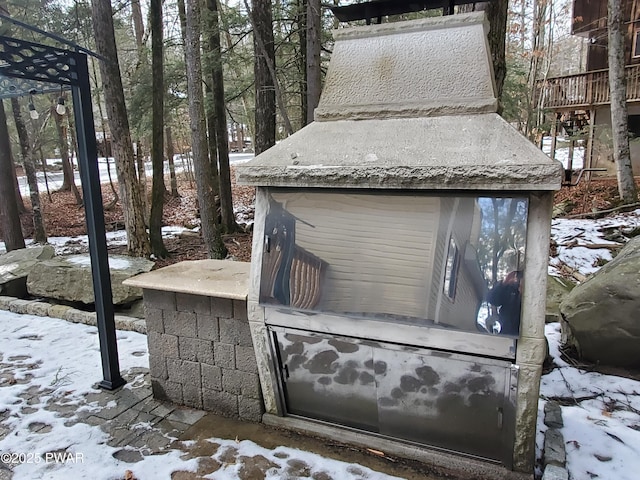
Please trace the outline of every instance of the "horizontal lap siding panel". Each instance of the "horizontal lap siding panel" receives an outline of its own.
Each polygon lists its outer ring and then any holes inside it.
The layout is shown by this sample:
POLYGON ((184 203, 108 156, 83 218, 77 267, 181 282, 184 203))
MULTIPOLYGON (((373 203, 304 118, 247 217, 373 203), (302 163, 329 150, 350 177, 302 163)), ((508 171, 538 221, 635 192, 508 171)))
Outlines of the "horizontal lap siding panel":
POLYGON ((308 193, 273 197, 278 201, 289 200, 286 204, 287 210, 296 217, 315 226, 311 227, 300 221, 296 222, 296 244, 324 260, 328 264, 318 308, 324 311, 377 313, 424 317, 426 310, 426 296, 430 286, 433 257, 433 243, 438 223, 439 199, 426 197, 406 197, 379 195, 356 195, 308 193))

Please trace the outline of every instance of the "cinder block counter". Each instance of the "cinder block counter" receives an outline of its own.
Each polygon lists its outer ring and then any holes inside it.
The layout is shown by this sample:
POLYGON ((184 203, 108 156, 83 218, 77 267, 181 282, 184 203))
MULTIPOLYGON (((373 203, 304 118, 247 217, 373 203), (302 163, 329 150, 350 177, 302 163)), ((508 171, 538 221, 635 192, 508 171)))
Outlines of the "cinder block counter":
POLYGON ((250 263, 218 260, 199 260, 182 262, 128 279, 125 284, 143 289, 151 377, 154 397, 175 403, 253 421, 261 421, 263 406, 255 355, 247 317, 246 301, 248 292, 250 263))

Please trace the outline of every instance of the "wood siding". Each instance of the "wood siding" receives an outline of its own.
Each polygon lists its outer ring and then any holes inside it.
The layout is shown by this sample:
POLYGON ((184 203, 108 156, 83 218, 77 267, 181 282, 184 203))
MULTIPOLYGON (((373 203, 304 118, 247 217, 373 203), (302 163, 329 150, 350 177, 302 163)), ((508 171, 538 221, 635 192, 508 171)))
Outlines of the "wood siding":
MULTIPOLYGON (((593 71, 608 68, 608 53, 607 48, 608 44, 607 21, 607 0, 574 0, 573 7, 573 13, 572 34, 590 38, 587 56, 587 71, 593 71)), ((640 27, 639 21, 640 17, 640 0, 623 0, 623 18, 625 37, 625 65, 640 64, 640 56, 633 56, 633 43, 635 36, 635 30, 640 27)))
POLYGON ((273 192, 273 199, 282 204, 287 211, 296 218, 295 235, 296 245, 326 262, 319 303, 314 307, 314 311, 383 316, 406 317, 411 322, 421 319, 468 331, 474 331, 478 307, 482 299, 464 260, 467 243, 477 244, 480 221, 480 211, 474 197, 466 197, 298 192, 273 192), (455 293, 450 299, 444 292, 444 280, 449 242, 452 237, 458 248, 458 260, 454 275, 455 293))
POLYGON ((417 197, 302 193, 295 195, 272 195, 277 202, 288 201, 285 206, 291 214, 305 221, 296 223, 296 244, 324 260, 328 265, 317 310, 324 311, 379 314, 390 314, 423 317, 426 310, 426 286, 430 281, 433 262, 435 231, 439 209, 439 199, 431 197, 417 197))

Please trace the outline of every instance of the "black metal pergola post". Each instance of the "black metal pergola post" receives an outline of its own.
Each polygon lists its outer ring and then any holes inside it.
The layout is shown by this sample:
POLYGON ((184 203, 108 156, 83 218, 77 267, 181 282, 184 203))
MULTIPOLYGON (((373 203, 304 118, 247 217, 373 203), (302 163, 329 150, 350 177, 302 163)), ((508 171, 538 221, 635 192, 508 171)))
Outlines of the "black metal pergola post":
POLYGON ((75 52, 0 35, 0 99, 26 95, 71 89, 78 147, 78 161, 82 186, 91 261, 96 313, 103 372, 103 380, 98 383, 101 388, 113 390, 126 383, 120 374, 117 348, 113 301, 108 259, 102 199, 97 158, 97 148, 92 108, 87 56, 79 46, 75 52))

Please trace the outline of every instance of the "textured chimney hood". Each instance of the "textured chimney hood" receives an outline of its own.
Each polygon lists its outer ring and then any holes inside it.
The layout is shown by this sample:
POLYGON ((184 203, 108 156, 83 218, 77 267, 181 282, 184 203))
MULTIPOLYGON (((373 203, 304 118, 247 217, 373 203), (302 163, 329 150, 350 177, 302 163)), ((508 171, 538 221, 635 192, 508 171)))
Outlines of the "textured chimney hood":
POLYGON ((315 112, 315 121, 237 169, 239 183, 258 186, 295 186, 361 188, 510 190, 556 190, 560 188, 562 165, 549 158, 498 115, 492 66, 486 35, 488 25, 482 12, 412 21, 344 29, 334 31, 335 45, 320 102, 315 112))

